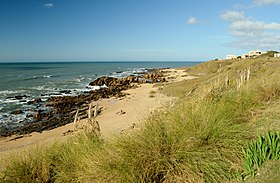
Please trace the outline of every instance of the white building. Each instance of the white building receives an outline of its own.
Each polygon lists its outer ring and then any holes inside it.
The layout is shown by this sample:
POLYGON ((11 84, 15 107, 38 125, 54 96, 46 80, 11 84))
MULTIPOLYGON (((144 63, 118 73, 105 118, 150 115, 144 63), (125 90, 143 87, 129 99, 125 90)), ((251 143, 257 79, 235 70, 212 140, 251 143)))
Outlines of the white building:
MULTIPOLYGON (((226 60, 234 59, 238 59, 243 58, 241 59, 250 58, 255 58, 263 54, 265 54, 268 52, 263 52, 259 50, 253 50, 249 52, 249 53, 241 55, 241 56, 232 55, 228 55, 226 56, 226 60)), ((280 57, 279 55, 274 56, 276 57, 280 57)))
POLYGON ((274 57, 280 58, 280 53, 276 53, 275 52, 274 57))
POLYGON ((250 51, 248 55, 250 56, 248 57, 256 57, 261 55, 265 53, 266 52, 263 52, 259 50, 253 50, 251 51, 250 51))
POLYGON ((226 55, 226 58, 227 60, 232 59, 237 59, 237 56, 235 55, 226 55))
POLYGON ((240 57, 243 58, 249 58, 249 54, 244 54, 240 57))

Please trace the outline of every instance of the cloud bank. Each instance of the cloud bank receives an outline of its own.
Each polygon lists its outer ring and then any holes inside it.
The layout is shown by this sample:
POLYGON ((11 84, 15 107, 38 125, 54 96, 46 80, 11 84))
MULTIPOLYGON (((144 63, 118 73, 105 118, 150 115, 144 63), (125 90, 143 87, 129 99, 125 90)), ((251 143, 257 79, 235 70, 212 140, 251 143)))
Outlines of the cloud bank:
POLYGON ((222 14, 221 17, 224 20, 230 23, 229 28, 232 35, 235 39, 234 41, 229 43, 230 46, 237 48, 258 48, 268 50, 275 50, 280 49, 280 24, 275 22, 268 22, 270 23, 254 20, 249 18, 245 16, 243 12, 231 11, 227 11, 222 14))

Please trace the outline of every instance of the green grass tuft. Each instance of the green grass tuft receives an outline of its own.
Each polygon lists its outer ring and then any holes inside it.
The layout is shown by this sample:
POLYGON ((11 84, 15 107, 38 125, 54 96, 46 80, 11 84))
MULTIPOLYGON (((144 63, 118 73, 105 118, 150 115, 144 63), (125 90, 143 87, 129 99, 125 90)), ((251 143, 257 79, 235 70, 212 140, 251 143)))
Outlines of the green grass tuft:
POLYGON ((247 147, 243 150, 244 158, 243 162, 244 176, 250 175, 250 176, 254 177, 256 172, 257 171, 258 171, 265 161, 270 160, 279 160, 280 158, 280 133, 268 131, 266 135, 264 136, 259 136, 258 140, 247 145, 247 147))

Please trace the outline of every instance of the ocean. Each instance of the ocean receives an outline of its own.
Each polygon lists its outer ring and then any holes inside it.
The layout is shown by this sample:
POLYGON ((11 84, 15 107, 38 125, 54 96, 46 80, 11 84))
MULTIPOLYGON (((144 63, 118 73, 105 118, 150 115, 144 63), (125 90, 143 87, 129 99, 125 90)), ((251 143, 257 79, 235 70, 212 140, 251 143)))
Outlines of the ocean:
POLYGON ((69 95, 77 95, 90 90, 97 89, 96 87, 89 87, 88 84, 97 78, 102 76, 123 77, 144 71, 150 68, 174 68, 188 66, 192 66, 197 64, 200 62, 53 62, 37 63, 31 62, 29 63, 0 63, 0 128, 11 128, 20 126, 21 122, 28 120, 25 116, 32 115, 32 111, 42 109, 42 105, 30 105, 30 101, 39 98, 43 101, 46 101, 50 96, 69 95), (12 112, 17 110, 21 110, 20 114, 11 114, 12 112))

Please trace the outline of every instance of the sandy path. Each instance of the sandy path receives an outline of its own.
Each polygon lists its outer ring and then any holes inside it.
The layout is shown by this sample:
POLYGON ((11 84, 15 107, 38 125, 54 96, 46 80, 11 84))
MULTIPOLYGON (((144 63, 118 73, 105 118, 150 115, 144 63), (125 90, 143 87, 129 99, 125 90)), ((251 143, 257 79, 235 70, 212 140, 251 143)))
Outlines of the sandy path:
MULTIPOLYGON (((134 125, 138 126, 144 121, 143 119, 147 118, 151 112, 169 103, 173 99, 162 94, 158 90, 158 88, 154 88, 152 84, 143 84, 138 88, 128 90, 124 92, 130 94, 120 99, 113 98, 107 99, 103 99, 99 101, 99 106, 103 108, 101 114, 96 118, 100 125, 102 136, 105 138, 129 129, 134 125), (151 91, 155 91, 155 93, 151 95, 151 91)), ((7 152, 13 150, 17 150, 23 147, 27 147, 33 144, 45 144, 50 142, 59 141, 66 139, 68 135, 62 135, 66 132, 73 129, 73 122, 64 126, 51 130, 40 133, 35 132, 25 137, 14 140, 11 140, 16 136, 1 138, 0 141, 0 153, 7 152)), ((191 76, 187 76, 184 70, 168 69, 168 76, 171 77, 167 82, 176 82, 181 81, 185 79, 190 79, 195 78, 191 76)))

